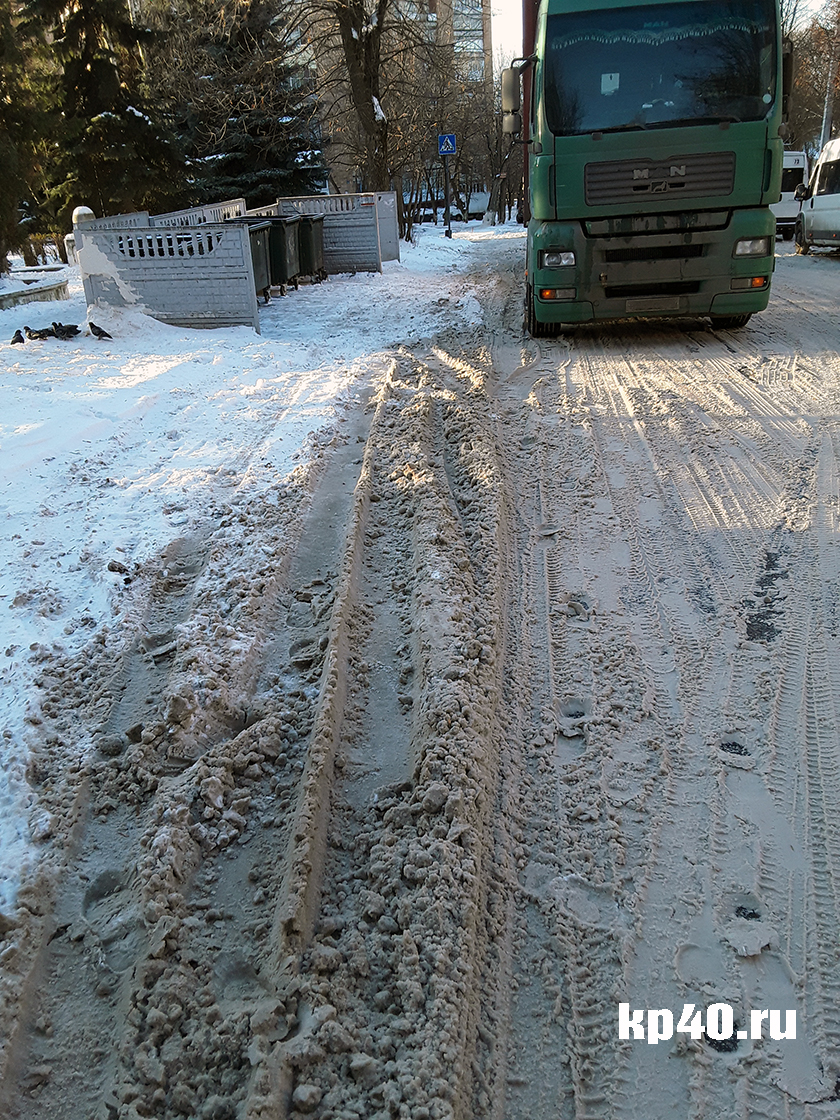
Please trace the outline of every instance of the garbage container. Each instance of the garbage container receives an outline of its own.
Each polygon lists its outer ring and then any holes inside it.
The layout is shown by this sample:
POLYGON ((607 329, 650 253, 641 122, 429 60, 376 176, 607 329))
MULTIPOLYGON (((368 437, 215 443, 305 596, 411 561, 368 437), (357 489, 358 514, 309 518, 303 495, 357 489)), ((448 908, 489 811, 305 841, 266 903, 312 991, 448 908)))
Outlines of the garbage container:
POLYGON ((310 277, 318 283, 327 278, 327 273, 324 267, 324 214, 319 215, 301 215, 299 231, 300 253, 300 275, 310 277))
POLYGON ((284 289, 291 282, 297 288, 298 278, 301 273, 299 254, 299 219, 296 215, 271 218, 270 248, 272 283, 284 289))
POLYGON ((279 286, 284 294, 287 285, 292 282, 297 288, 297 281, 301 271, 299 262, 298 215, 292 216, 239 216, 228 220, 249 224, 251 228, 269 226, 268 239, 268 265, 271 286, 279 286))
POLYGON ((247 222, 249 229, 250 246, 254 275, 256 293, 262 294, 267 304, 269 299, 269 288, 271 284, 269 242, 271 226, 270 221, 262 220, 258 222, 247 222))

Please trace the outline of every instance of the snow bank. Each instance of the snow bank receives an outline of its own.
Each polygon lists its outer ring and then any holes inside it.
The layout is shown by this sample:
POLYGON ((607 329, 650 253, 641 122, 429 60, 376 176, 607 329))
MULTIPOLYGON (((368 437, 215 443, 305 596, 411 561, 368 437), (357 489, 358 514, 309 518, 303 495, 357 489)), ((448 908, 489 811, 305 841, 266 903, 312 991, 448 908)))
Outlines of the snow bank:
POLYGON ((520 228, 457 227, 452 241, 444 238, 442 228, 421 228, 416 245, 404 247, 402 263, 386 263, 383 274, 339 276, 261 307, 261 336, 244 327, 199 332, 167 326, 134 311, 91 309, 92 318, 114 337, 101 342, 85 331, 73 341, 48 340, 12 346, 7 342, 23 324, 38 329, 55 320, 85 324, 86 310, 77 270, 70 270, 70 300, 0 310, 0 453, 3 463, 0 508, 5 528, 0 546, 0 610, 4 611, 0 676, 0 909, 10 904, 47 826, 32 817, 34 800, 26 780, 27 737, 40 718, 34 682, 43 658, 79 649, 104 622, 113 629, 123 625, 111 592, 140 565, 200 521, 222 488, 252 498, 305 460, 313 433, 333 427, 342 411, 361 399, 382 366, 382 353, 453 324, 472 330, 481 322, 479 303, 461 274, 497 243, 524 236, 520 228))

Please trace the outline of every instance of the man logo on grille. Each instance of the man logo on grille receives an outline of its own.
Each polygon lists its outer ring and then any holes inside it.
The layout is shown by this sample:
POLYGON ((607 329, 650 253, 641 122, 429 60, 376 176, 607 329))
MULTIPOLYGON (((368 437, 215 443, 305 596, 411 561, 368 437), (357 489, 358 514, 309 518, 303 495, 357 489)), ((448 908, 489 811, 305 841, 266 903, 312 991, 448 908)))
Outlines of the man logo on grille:
MULTIPOLYGON (((686 174, 686 165, 670 165, 669 174, 671 178, 677 177, 684 178, 686 174)), ((632 174, 634 180, 648 180, 650 177, 650 168, 634 168, 632 174)), ((656 170, 661 174, 661 169, 656 170)))
POLYGON ((671 184, 670 179, 684 179, 686 174, 686 165, 670 165, 668 169, 668 177, 664 177, 666 171, 665 167, 649 168, 632 168, 632 177, 634 182, 640 182, 644 184, 633 189, 644 191, 646 187, 652 193, 667 193, 672 185, 682 187, 683 183, 671 184), (657 178, 651 181, 651 169, 657 178))

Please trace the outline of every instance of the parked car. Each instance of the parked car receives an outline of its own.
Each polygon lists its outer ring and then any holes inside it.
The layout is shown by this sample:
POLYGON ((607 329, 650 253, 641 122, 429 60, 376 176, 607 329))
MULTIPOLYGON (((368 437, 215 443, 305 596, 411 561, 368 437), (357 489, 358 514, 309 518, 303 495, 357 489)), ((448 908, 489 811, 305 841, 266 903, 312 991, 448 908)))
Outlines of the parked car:
POLYGON ((802 205, 794 227, 797 253, 807 254, 813 246, 840 247, 840 139, 829 141, 821 152, 808 185, 802 184, 795 189, 794 197, 802 205))
POLYGON ((783 155, 783 166, 780 201, 770 206, 775 216, 777 233, 785 240, 791 240, 794 236, 796 222, 801 205, 796 201, 794 192, 798 186, 808 182, 808 163, 807 154, 802 151, 785 151, 783 155))

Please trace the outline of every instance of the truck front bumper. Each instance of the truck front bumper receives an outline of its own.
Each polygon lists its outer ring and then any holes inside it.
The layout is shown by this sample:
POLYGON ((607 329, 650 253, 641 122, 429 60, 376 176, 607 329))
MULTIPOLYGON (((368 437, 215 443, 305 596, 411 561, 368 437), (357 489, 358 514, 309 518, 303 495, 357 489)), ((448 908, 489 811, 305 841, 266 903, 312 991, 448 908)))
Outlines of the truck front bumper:
POLYGON ((567 222, 532 222, 529 231, 529 283, 533 284, 536 320, 546 323, 570 323, 629 318, 751 314, 765 309, 769 300, 770 280, 774 267, 775 220, 771 212, 763 208, 707 214, 664 215, 659 219, 624 218, 567 222), (767 237, 770 253, 759 256, 735 256, 736 242, 767 237), (572 251, 575 263, 558 267, 544 267, 544 256, 572 251))

